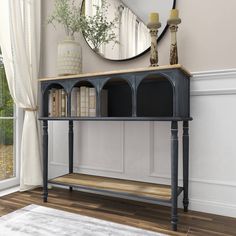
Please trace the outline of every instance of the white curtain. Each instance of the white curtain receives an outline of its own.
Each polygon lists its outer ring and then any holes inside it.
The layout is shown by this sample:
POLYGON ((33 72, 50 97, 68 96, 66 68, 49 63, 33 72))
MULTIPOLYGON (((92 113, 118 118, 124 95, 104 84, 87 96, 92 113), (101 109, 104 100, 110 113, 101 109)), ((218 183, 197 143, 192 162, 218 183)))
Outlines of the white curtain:
POLYGON ((135 14, 133 14, 133 12, 126 7, 125 6, 122 12, 121 19, 120 39, 120 59, 122 59, 132 57, 136 55, 136 32, 137 18, 135 14))
POLYGON ((40 153, 40 148, 38 130, 37 112, 38 98, 38 76, 39 66, 40 44, 41 10, 41 1, 37 0, 2 0, 0 3, 1 14, 0 15, 0 43, 10 92, 17 107, 23 108, 25 111, 22 135, 21 150, 20 188, 22 191, 27 190, 42 184, 42 173, 40 153))
POLYGON ((146 50, 146 49, 150 47, 151 43, 151 39, 150 35, 149 30, 146 25, 142 22, 140 21, 138 25, 138 29, 137 36, 138 37, 137 42, 137 54, 139 54, 146 50))

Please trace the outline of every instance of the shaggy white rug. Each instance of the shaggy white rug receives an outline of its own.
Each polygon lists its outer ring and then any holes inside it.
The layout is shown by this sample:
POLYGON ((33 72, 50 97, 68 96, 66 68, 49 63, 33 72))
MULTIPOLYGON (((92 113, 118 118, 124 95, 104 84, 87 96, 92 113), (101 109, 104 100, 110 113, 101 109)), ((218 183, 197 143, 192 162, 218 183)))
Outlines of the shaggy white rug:
POLYGON ((0 235, 3 236, 163 236, 164 234, 157 233, 128 226, 107 221, 97 219, 90 217, 80 215, 50 208, 36 205, 30 205, 24 208, 23 208, 4 216, 0 217, 0 235))

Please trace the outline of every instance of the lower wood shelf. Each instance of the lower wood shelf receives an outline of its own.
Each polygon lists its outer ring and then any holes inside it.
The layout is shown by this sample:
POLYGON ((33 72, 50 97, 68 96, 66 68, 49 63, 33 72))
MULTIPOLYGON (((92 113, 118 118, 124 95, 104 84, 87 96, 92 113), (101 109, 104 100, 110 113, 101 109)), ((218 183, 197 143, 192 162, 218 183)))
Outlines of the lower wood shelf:
MULTIPOLYGON (((165 204, 171 203, 171 190, 170 186, 136 181, 117 179, 112 178, 104 177, 72 173, 74 174, 69 174, 65 175, 49 180, 49 183, 60 185, 69 186, 78 188, 78 190, 88 192, 109 196, 122 198, 153 203, 167 203, 165 204)), ((179 186, 178 191, 178 196, 182 192, 183 188, 179 186)))

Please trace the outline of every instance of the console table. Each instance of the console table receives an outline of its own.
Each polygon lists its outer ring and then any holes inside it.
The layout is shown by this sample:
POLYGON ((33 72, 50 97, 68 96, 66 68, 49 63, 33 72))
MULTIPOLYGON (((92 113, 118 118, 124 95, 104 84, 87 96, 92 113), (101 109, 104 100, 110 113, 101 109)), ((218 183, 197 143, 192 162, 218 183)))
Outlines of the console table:
POLYGON ((48 183, 57 184, 70 187, 70 191, 74 187, 82 191, 145 202, 159 204, 163 204, 171 206, 171 219, 172 229, 176 231, 178 218, 177 207, 178 196, 183 192, 183 201, 184 211, 187 212, 189 203, 188 194, 189 170, 189 121, 193 119, 190 116, 190 80, 191 74, 180 65, 173 65, 126 70, 65 76, 53 78, 46 78, 40 79, 42 95, 41 117, 39 118, 43 123, 43 200, 47 203, 48 193, 48 183), (73 173, 73 122, 82 120, 99 121, 171 121, 171 182, 170 186, 127 180, 116 179, 104 177, 73 173), (68 141, 69 145, 69 174, 48 180, 48 121, 68 121, 69 127, 68 141), (96 117, 77 117, 71 115, 71 93, 73 88, 82 86, 94 87, 96 92, 96 117), (49 90, 53 88, 64 89, 67 96, 67 110, 66 117, 49 117, 49 90), (183 121, 183 187, 178 186, 178 123, 183 121), (101 96, 101 90, 107 89, 107 112, 106 116, 102 116, 101 110, 104 105, 101 96))

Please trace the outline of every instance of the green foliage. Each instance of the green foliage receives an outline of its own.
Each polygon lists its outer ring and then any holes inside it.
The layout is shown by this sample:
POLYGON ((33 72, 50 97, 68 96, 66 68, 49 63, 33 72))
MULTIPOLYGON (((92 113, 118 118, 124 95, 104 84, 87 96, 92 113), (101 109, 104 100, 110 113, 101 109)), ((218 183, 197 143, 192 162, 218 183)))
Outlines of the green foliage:
MULTIPOLYGON (((14 105, 13 100, 9 92, 8 85, 6 79, 5 71, 2 63, 0 63, 0 117, 13 117, 14 110, 13 112, 14 105)), ((13 120, 9 120, 3 119, 4 120, 0 120, 0 144, 4 144, 6 145, 13 144, 13 120)))
POLYGON ((108 13, 109 5, 106 0, 102 0, 102 7, 95 5, 94 6, 96 10, 95 15, 93 16, 87 16, 83 14, 81 17, 81 28, 83 32, 84 37, 86 38, 88 42, 92 43, 92 45, 95 50, 99 50, 99 48, 102 44, 106 44, 110 42, 114 42, 114 44, 119 43, 119 41, 117 41, 117 36, 114 31, 114 29, 118 27, 117 26, 119 22, 119 18, 117 15, 112 21, 108 21, 107 17, 108 13))
POLYGON ((0 120, 0 144, 5 145, 13 145, 13 133, 14 127, 13 122, 15 122, 11 119, 7 119, 9 120, 0 120))
POLYGON ((0 51, 0 68, 3 64, 3 59, 1 53, 1 49, 0 51))
POLYGON ((71 36, 73 37, 75 33, 80 31, 80 6, 75 5, 75 0, 55 0, 54 5, 54 10, 51 16, 49 17, 48 22, 49 23, 53 24, 55 28, 55 23, 57 23, 63 25, 67 36, 71 36))
POLYGON ((114 30, 117 26, 118 20, 119 22, 119 18, 117 15, 112 21, 108 21, 107 17, 109 5, 106 0, 102 0, 102 7, 96 6, 95 4, 96 14, 93 16, 85 16, 85 14, 81 15, 81 11, 80 7, 75 4, 75 0, 54 0, 54 10, 52 14, 49 18, 47 22, 54 25, 56 28, 55 23, 63 25, 67 36, 71 36, 73 37, 76 32, 83 32, 84 37, 91 43, 95 50, 98 50, 101 45, 111 42, 118 43, 116 34, 115 34, 114 30))
POLYGON ((0 117, 12 117, 13 115, 13 107, 14 105, 13 100, 9 92, 8 85, 6 79, 5 71, 3 66, 0 66, 0 117))

